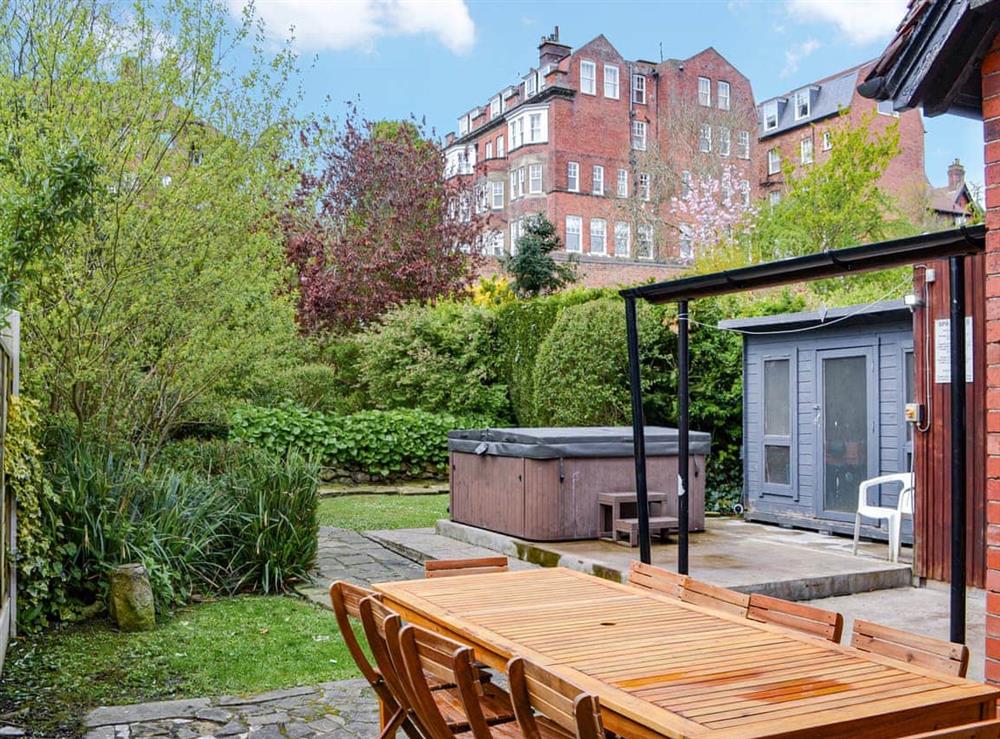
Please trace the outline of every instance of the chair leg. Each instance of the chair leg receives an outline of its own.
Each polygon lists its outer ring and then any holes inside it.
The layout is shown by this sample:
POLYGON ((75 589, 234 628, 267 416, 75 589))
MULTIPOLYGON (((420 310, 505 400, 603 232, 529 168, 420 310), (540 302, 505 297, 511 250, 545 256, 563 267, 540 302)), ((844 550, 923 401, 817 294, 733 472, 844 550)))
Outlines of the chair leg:
POLYGON ((901 518, 897 515, 889 520, 890 561, 894 563, 898 562, 900 546, 901 522, 901 518))
POLYGON ((861 519, 861 513, 856 513, 854 529, 853 548, 852 553, 856 556, 859 540, 860 535, 861 519))

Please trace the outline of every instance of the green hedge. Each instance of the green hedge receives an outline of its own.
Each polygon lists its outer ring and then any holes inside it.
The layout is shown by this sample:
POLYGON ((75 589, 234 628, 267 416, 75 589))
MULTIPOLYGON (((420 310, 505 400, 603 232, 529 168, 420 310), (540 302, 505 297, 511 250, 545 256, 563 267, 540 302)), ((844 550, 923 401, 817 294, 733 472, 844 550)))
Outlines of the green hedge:
POLYGON ((248 406, 236 412, 232 420, 231 433, 234 438, 252 443, 275 453, 283 454, 289 450, 296 450, 314 457, 327 466, 362 472, 377 478, 416 476, 423 473, 445 474, 447 470, 447 432, 452 429, 483 424, 481 419, 461 419, 449 414, 438 414, 417 410, 367 411, 346 416, 318 413, 291 406, 264 408, 248 406))

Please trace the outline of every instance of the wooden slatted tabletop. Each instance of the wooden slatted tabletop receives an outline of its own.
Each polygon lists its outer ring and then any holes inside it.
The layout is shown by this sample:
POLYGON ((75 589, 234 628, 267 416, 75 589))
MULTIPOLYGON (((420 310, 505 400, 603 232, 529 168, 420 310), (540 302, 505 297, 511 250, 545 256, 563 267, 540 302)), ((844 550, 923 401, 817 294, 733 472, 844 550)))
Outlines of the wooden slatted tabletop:
POLYGON ((906 665, 772 626, 717 612, 559 567, 526 571, 387 583, 374 586, 403 617, 475 647, 478 658, 501 670, 512 655, 521 655, 545 665, 599 696, 607 727, 624 737, 772 737, 779 736, 840 737, 892 737, 994 717, 1000 689, 906 665))

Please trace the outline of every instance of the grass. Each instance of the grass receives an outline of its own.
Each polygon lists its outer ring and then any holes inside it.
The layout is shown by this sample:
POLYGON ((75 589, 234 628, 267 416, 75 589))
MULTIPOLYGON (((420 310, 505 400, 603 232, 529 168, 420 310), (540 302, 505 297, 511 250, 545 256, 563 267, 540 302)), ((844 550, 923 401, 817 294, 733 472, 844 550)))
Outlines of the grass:
POLYGON ((35 736, 76 736, 80 719, 95 706, 225 694, 248 694, 357 676, 357 670, 345 647, 331 613, 297 599, 277 596, 244 596, 183 608, 151 632, 125 634, 117 631, 106 620, 52 629, 38 636, 18 640, 8 655, 0 685, 0 720, 29 726, 35 736))
POLYGON ((438 519, 447 518, 448 494, 429 495, 351 495, 322 498, 319 504, 318 516, 321 525, 357 530, 371 530, 433 527, 438 519))

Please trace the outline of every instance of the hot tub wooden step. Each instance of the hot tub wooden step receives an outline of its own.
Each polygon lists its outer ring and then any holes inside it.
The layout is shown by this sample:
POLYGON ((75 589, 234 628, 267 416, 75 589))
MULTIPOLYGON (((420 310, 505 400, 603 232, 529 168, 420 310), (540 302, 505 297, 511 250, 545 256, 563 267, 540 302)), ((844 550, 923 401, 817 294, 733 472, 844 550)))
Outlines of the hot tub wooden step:
MULTIPOLYGON (((627 534, 627 544, 631 547, 638 547, 638 537, 639 523, 637 518, 623 518, 616 521, 614 525, 614 539, 616 543, 624 544, 623 536, 627 534)), ((676 531, 678 527, 678 518, 669 516, 657 516, 649 518, 650 533, 664 538, 672 531, 676 531)))

